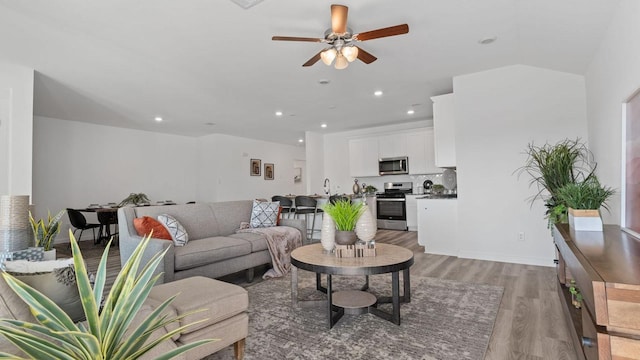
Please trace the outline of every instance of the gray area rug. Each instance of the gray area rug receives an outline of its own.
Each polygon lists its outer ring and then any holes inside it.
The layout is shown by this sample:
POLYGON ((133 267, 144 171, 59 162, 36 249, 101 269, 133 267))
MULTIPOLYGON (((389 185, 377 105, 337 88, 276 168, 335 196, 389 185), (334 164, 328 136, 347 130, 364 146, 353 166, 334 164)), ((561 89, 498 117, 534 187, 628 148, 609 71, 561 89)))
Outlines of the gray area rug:
MULTIPOLYGON (((247 339, 245 360, 310 359, 456 359, 482 359, 488 346, 503 293, 503 287, 473 284, 430 278, 411 277, 411 303, 401 304, 401 326, 396 325, 371 314, 357 315, 345 315, 332 329, 328 329, 326 309, 324 305, 305 306, 297 309, 292 308, 290 300, 290 277, 268 280, 247 288, 249 295, 249 335, 247 339)), ((387 296, 391 295, 391 280, 389 274, 371 276, 371 292, 387 296)), ((325 297, 315 290, 315 279, 301 271, 300 297, 309 299, 325 297)), ((334 276, 333 286, 335 290, 358 289, 365 278, 334 276)), ((207 358, 207 360, 233 359, 232 348, 227 348, 207 358)), ((384 304, 380 308, 389 311, 391 306, 384 304)))

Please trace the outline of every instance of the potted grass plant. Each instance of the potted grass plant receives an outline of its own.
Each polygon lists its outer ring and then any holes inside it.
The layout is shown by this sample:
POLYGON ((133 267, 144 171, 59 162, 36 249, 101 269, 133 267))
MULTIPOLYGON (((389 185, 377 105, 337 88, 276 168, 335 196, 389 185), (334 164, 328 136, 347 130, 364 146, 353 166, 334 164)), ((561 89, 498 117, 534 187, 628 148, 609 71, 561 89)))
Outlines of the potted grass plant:
POLYGON ((55 238, 60 230, 60 222, 62 217, 66 214, 66 210, 62 210, 52 217, 50 212, 48 212, 47 221, 43 219, 35 220, 30 211, 29 214, 29 219, 34 237, 36 247, 42 247, 44 251, 44 260, 56 260, 56 251, 53 247, 55 238))
POLYGON ((324 212, 332 218, 336 226, 335 239, 336 244, 341 245, 354 245, 357 240, 355 229, 357 221, 365 210, 365 205, 362 203, 354 203, 347 199, 339 199, 332 204, 328 202, 323 208, 324 212))
POLYGON ((603 231, 600 208, 603 208, 609 211, 607 201, 616 191, 609 187, 601 185, 597 177, 595 175, 584 181, 575 183, 569 183, 558 189, 556 193, 557 200, 567 207, 568 217, 570 227, 579 231, 603 231))
MULTIPOLYGON (((0 319, 0 333, 32 359, 79 359, 94 360, 123 359, 138 359, 162 342, 181 332, 191 324, 183 325, 183 320, 194 312, 175 317, 167 316, 162 314, 176 296, 171 297, 158 306, 145 318, 138 322, 133 320, 161 274, 154 275, 155 269, 166 252, 156 253, 146 265, 142 264, 143 254, 151 235, 145 237, 122 268, 105 300, 101 303, 107 272, 107 257, 111 241, 106 247, 98 267, 93 288, 90 282, 86 267, 76 239, 70 230, 70 245, 72 249, 77 286, 86 318, 86 323, 75 324, 68 315, 52 301, 36 290, 7 273, 1 273, 8 285, 30 308, 38 323, 29 323, 24 321, 11 319, 0 319), (171 323, 179 323, 177 327, 152 340, 151 334, 171 323)), ((159 359, 170 359, 191 349, 214 340, 200 340, 180 346, 156 358, 159 359)), ((21 359, 15 354, 0 353, 0 358, 21 359)))
POLYGON ((536 186, 537 192, 529 198, 532 205, 536 200, 543 200, 546 208, 545 218, 547 218, 549 229, 557 222, 568 222, 568 207, 558 198, 558 190, 568 184, 573 184, 586 181, 595 176, 596 164, 592 154, 580 139, 572 140, 566 139, 554 144, 547 144, 539 146, 529 143, 525 152, 528 157, 524 166, 515 171, 520 175, 525 173, 531 176, 530 186, 536 186))

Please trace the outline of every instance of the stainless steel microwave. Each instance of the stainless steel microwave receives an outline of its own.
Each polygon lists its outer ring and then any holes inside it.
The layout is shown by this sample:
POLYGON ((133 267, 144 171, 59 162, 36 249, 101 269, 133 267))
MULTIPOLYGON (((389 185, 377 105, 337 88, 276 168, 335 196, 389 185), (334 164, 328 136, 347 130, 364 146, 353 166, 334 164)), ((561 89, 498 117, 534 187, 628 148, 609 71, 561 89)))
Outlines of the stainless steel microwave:
POLYGON ((409 173, 408 157, 403 157, 383 158, 379 159, 379 175, 405 174, 409 173))

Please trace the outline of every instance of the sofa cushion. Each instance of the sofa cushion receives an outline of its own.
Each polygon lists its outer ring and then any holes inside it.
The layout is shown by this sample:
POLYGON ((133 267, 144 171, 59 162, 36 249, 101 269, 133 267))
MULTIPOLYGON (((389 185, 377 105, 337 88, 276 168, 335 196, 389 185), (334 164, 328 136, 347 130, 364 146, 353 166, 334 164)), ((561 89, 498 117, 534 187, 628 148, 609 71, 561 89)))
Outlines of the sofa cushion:
POLYGON ((182 321, 183 324, 190 323, 205 319, 205 321, 184 329, 183 334, 187 334, 219 322, 246 311, 248 307, 248 294, 246 290, 239 286, 200 276, 196 276, 164 284, 154 286, 148 297, 159 300, 166 299, 171 296, 179 294, 171 304, 176 310, 179 315, 185 314, 197 310, 206 310, 186 316, 182 321))
POLYGON ((175 246, 179 247, 183 246, 188 243, 189 238, 188 234, 186 230, 182 224, 174 217, 168 214, 162 214, 158 216, 158 221, 164 226, 171 236, 175 246))
POLYGON ((252 252, 260 252, 258 251, 268 250, 267 240, 263 234, 253 233, 238 233, 236 234, 229 235, 229 237, 240 239, 247 241, 251 244, 251 248, 252 252))
POLYGON ((277 225, 278 216, 280 207, 279 202, 266 202, 255 200, 254 199, 250 222, 251 227, 253 228, 272 227, 277 225))
POLYGON ((147 216, 142 217, 133 219, 133 224, 139 236, 145 236, 153 231, 153 238, 169 240, 172 240, 171 234, 167 230, 162 223, 155 219, 151 217, 147 216))
POLYGON ((193 268, 240 256, 246 255, 251 253, 251 244, 247 241, 241 239, 228 237, 212 237, 210 238, 200 239, 191 241, 185 246, 175 248, 175 270, 183 270, 193 268))

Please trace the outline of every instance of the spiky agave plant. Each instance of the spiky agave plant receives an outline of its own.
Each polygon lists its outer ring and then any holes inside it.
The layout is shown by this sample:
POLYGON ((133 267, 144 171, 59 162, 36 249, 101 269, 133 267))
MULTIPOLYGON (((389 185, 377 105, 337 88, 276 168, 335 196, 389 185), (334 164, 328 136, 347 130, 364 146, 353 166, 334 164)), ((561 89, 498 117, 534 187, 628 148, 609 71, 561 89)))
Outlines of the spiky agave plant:
MULTIPOLYGON (((155 331, 171 323, 179 321, 192 313, 170 318, 161 314, 177 295, 166 300, 139 323, 134 323, 134 319, 160 275, 152 275, 165 253, 158 253, 139 271, 143 253, 150 239, 150 234, 139 244, 117 277, 101 309, 100 302, 105 285, 107 258, 111 242, 106 246, 97 270, 93 289, 76 239, 70 231, 70 240, 72 249, 78 289, 86 318, 86 324, 75 324, 67 314, 48 298, 26 284, 6 273, 2 274, 10 287, 27 304, 38 323, 31 323, 19 320, 9 319, 0 319, 0 333, 32 359, 42 359, 49 358, 75 360, 83 359, 91 360, 136 359, 140 357, 162 342, 195 323, 188 324, 165 334, 146 344, 145 343, 155 331)), ((168 359, 214 340, 202 340, 181 346, 157 358, 168 359)), ((21 359, 15 355, 0 353, 0 358, 21 359)))

